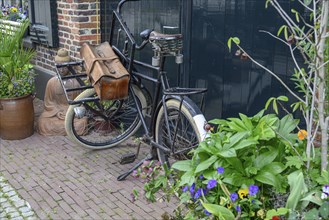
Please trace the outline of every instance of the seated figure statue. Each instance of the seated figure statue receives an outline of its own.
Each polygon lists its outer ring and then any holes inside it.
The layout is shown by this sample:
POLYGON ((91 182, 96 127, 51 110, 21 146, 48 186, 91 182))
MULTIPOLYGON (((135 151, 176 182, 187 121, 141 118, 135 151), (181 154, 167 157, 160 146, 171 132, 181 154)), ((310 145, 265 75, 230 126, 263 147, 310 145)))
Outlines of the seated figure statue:
MULTIPOLYGON (((60 82, 57 76, 54 76, 48 81, 45 92, 44 101, 44 109, 38 120, 37 127, 37 131, 42 135, 49 136, 66 135, 65 126, 65 116, 69 106, 64 92, 60 82)), ((65 49, 60 49, 55 57, 55 62, 58 63, 68 62, 71 60, 70 57, 65 49)), ((78 125, 76 126, 80 135, 84 133, 86 123, 86 119, 82 119, 77 121, 78 125)), ((74 88, 79 87, 78 82, 74 79, 70 79, 64 81, 66 88, 74 88)), ((69 92, 68 94, 72 100, 80 93, 77 92, 69 92)), ((60 73, 65 75, 69 72, 65 70, 60 73)))

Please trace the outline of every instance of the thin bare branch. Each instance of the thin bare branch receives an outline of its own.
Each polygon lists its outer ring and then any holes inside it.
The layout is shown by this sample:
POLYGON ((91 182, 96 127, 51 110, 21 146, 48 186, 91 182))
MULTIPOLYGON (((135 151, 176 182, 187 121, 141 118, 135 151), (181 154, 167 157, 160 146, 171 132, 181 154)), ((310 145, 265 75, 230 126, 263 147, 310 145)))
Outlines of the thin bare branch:
POLYGON ((316 137, 318 129, 319 129, 319 122, 317 122, 315 128, 313 132, 313 134, 311 138, 311 142, 313 143, 316 137))
MULTIPOLYGON (((298 62, 297 62, 291 46, 292 45, 288 45, 291 53, 291 56, 294 62, 295 66, 300 73, 304 72, 300 69, 298 62)), ((302 78, 310 91, 310 92, 312 95, 313 97, 314 93, 313 90, 310 85, 310 80, 307 80, 303 74, 301 74, 302 78)))
POLYGON ((259 32, 268 34, 274 38, 280 41, 286 45, 289 46, 289 44, 285 41, 279 37, 278 37, 275 35, 269 32, 264 30, 260 30, 259 32))
POLYGON ((320 65, 318 68, 319 69, 323 67, 328 64, 329 64, 329 60, 327 60, 327 61, 320 65))
POLYGON ((313 9, 309 7, 305 4, 304 3, 303 1, 299 0, 298 0, 300 4, 301 4, 307 9, 312 12, 313 12, 313 9))
POLYGON ((254 59, 245 51, 243 49, 240 45, 237 45, 238 48, 245 54, 246 54, 249 59, 258 66, 260 67, 269 73, 281 83, 288 91, 288 92, 298 100, 303 103, 306 104, 304 100, 302 99, 287 86, 280 77, 279 77, 273 72, 264 66, 262 65, 254 59))
POLYGON ((307 41, 311 42, 311 41, 308 36, 304 33, 304 31, 300 29, 300 28, 290 17, 276 0, 272 0, 271 2, 272 4, 280 14, 280 15, 284 17, 282 17, 287 23, 290 26, 291 30, 292 31, 293 31, 295 36, 297 36, 297 34, 294 29, 295 28, 304 36, 307 41))

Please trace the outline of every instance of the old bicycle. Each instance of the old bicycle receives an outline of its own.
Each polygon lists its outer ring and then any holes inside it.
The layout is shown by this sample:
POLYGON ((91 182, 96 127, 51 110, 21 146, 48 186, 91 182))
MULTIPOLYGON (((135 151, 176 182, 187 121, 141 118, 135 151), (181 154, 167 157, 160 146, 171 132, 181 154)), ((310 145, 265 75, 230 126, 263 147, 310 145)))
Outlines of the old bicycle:
MULTIPOLYGON (((121 0, 118 5, 117 9, 113 11, 112 22, 109 42, 115 52, 130 74, 129 91, 127 98, 119 100, 111 100, 101 101, 92 85, 86 83, 87 75, 76 70, 75 66, 83 66, 83 61, 66 63, 56 65, 58 75, 60 79, 70 106, 66 114, 65 125, 68 136, 77 143, 87 148, 96 149, 110 148, 121 143, 133 135, 142 126, 144 133, 142 140, 152 147, 151 153, 126 173, 117 178, 121 181, 146 160, 158 158, 161 163, 170 165, 173 161, 185 159, 189 151, 198 145, 198 143, 206 137, 207 133, 205 129, 206 121, 199 107, 187 96, 201 94, 201 106, 203 101, 206 88, 191 88, 171 87, 168 81, 167 74, 164 69, 166 58, 170 56, 175 57, 175 61, 178 65, 184 61, 181 53, 183 39, 181 34, 164 34, 148 29, 141 33, 142 43, 138 46, 120 12, 123 5, 127 2, 137 0, 121 0), (153 52, 152 65, 135 59, 135 51, 144 49, 147 44, 151 44, 153 52), (65 88, 65 80, 76 79, 81 85, 77 88, 65 88), (67 93, 78 90, 84 91, 72 101, 67 93), (149 90, 144 86, 144 82, 153 83, 155 93, 151 96, 149 90), (141 72, 140 68, 148 69, 156 72, 156 78, 141 72), (71 73, 65 76, 60 73, 64 67, 71 73), (79 124, 82 119, 85 125, 82 130, 79 124)), ((129 155, 125 160, 130 162, 136 157, 129 155)))

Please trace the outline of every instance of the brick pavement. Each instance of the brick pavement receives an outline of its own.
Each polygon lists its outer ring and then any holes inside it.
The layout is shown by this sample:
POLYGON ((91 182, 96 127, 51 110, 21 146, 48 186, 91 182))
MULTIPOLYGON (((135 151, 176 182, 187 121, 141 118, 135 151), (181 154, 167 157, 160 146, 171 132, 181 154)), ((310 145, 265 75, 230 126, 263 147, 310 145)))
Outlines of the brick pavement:
MULTIPOLYGON (((161 219, 161 215, 165 212, 171 213, 175 207, 175 203, 148 203, 143 197, 132 203, 129 196, 134 188, 143 193, 143 182, 130 176, 124 181, 117 181, 116 177, 135 164, 120 165, 119 160, 121 154, 135 151, 133 142, 121 144, 120 146, 110 149, 94 151, 76 145, 64 136, 56 136, 46 137, 36 133, 30 137, 22 140, 10 141, 0 139, 0 174, 6 179, 8 184, 34 213, 33 217, 37 219, 161 219)), ((142 158, 148 152, 144 147, 138 159, 142 158)))

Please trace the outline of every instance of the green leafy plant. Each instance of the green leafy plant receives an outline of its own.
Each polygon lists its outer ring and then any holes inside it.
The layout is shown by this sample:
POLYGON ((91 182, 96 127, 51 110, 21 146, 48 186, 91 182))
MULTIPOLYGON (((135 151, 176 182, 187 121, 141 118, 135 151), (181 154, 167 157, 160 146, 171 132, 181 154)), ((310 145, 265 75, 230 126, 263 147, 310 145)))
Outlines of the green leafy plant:
POLYGON ((302 13, 294 9, 287 13, 277 0, 266 0, 266 7, 271 6, 275 8, 286 24, 280 27, 276 35, 266 31, 260 31, 268 34, 283 43, 288 48, 295 66, 292 78, 295 84, 295 88, 291 88, 275 73, 258 62, 242 48, 239 38, 235 37, 229 38, 227 44, 231 51, 233 42, 239 49, 237 56, 244 56, 268 72, 283 85, 295 100, 292 106, 292 112, 300 110, 306 125, 305 129, 298 128, 299 120, 294 119, 282 102, 287 102, 288 98, 284 96, 270 98, 266 104, 265 110, 271 106, 276 114, 264 114, 264 110, 252 117, 241 114, 239 118, 217 119, 210 121, 218 127, 217 131, 191 152, 192 159, 176 162, 170 171, 165 177, 169 182, 175 176, 175 181, 169 186, 150 187, 146 189, 152 196, 160 190, 178 196, 180 202, 176 214, 176 219, 270 219, 274 220, 285 219, 328 219, 329 215, 328 137, 329 118, 328 113, 328 93, 329 35, 328 30, 329 1, 297 0, 311 16, 304 18, 302 13), (298 63, 295 56, 298 51, 304 59, 304 64, 298 63), (320 147, 315 147, 315 139, 319 132, 321 134, 320 147), (280 119, 277 115, 282 108, 286 115, 280 119))
MULTIPOLYGON (((278 219, 282 216, 288 216, 292 219, 296 219, 301 216, 310 215, 326 216, 326 199, 321 199, 321 187, 329 183, 329 178, 326 172, 319 173, 320 161, 316 156, 310 163, 315 169, 310 172, 307 168, 307 157, 304 151, 306 143, 305 132, 297 127, 299 122, 289 114, 281 118, 274 114, 264 114, 265 109, 252 117, 241 114, 239 118, 230 118, 226 120, 216 119, 209 121, 217 126, 217 130, 191 152, 193 159, 175 162, 171 170, 165 173, 156 173, 145 185, 145 197, 152 201, 156 201, 155 195, 162 190, 162 197, 170 199, 172 195, 177 195, 180 203, 176 211, 176 219, 202 219, 212 216, 216 219, 278 219), (171 181, 174 175, 176 181, 171 181)), ((315 153, 320 156, 320 149, 316 148, 315 153)), ((274 100, 287 100, 281 97, 274 100)))
MULTIPOLYGON (((227 44, 230 51, 232 47, 232 42, 239 48, 240 54, 243 54, 255 64, 263 69, 277 79, 281 84, 296 100, 292 107, 292 112, 300 110, 306 124, 307 137, 306 154, 309 160, 314 156, 312 154, 317 136, 321 136, 318 141, 321 146, 321 170, 328 170, 329 111, 328 83, 329 79, 329 28, 329 1, 303 0, 297 2, 302 6, 302 10, 291 9, 290 13, 285 10, 277 0, 266 0, 265 7, 272 6, 278 13, 285 23, 278 30, 276 35, 267 31, 262 30, 260 31, 267 34, 279 41, 286 46, 293 61, 294 67, 294 73, 291 80, 295 83, 295 89, 291 88, 280 78, 278 74, 261 64, 245 51, 241 45, 239 38, 235 37, 229 38, 227 44), (302 57, 304 62, 298 62, 297 54, 302 57)), ((276 98, 268 101, 273 103, 273 109, 277 112, 276 98)), ((310 161, 307 161, 308 170, 310 168, 310 161)))
POLYGON ((29 26, 29 20, 24 20, 21 24, 15 31, 7 29, 0 32, 0 98, 5 98, 18 97, 23 95, 30 94, 34 91, 34 73, 32 69, 30 62, 34 55, 34 51, 23 47, 22 41, 24 34, 29 26))

